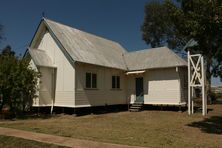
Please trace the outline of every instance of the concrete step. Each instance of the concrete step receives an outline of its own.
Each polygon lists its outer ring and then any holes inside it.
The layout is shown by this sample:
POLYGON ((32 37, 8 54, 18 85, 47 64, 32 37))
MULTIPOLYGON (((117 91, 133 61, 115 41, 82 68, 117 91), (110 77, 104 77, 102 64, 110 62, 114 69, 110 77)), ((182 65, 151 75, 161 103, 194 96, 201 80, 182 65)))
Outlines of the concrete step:
POLYGON ((141 102, 134 102, 133 104, 143 105, 145 103, 141 102))
POLYGON ((141 109, 141 107, 135 106, 131 106, 130 109, 141 109))
POLYGON ((141 107, 144 105, 140 104, 133 104, 130 106, 141 107))
POLYGON ((137 112, 141 110, 139 109, 134 109, 130 108, 129 111, 132 112, 137 112))
POLYGON ((144 105, 140 103, 138 104, 139 103, 136 103, 132 104, 129 110, 129 111, 134 112, 138 112, 142 110, 143 106, 144 105))

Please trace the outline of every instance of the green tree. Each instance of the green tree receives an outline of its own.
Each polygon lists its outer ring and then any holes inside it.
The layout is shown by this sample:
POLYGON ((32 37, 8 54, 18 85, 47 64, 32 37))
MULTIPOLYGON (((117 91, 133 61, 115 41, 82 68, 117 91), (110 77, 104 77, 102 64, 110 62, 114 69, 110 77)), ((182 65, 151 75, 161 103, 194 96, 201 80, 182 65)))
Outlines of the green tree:
POLYGON ((11 46, 7 45, 2 51, 1 55, 4 56, 10 56, 14 57, 15 56, 15 52, 11 50, 11 46))
POLYGON ((210 94, 211 76, 220 76, 222 79, 222 1, 218 0, 180 0, 176 3, 170 0, 166 0, 162 3, 158 3, 157 7, 164 9, 164 11, 159 11, 160 14, 157 15, 149 12, 154 7, 152 2, 145 5, 145 17, 144 22, 142 26, 143 38, 147 43, 152 45, 150 40, 155 39, 155 46, 161 45, 161 41, 164 40, 168 46, 178 49, 185 45, 188 40, 193 39, 199 44, 191 49, 194 51, 203 54, 206 62, 206 75, 208 82, 208 94, 210 94), (154 39, 154 35, 158 28, 156 26, 153 28, 146 24, 160 24, 162 28, 154 39), (164 16, 162 24, 160 23, 160 19, 164 16), (149 17, 155 17, 152 19, 148 20, 149 17))
POLYGON ((151 47, 158 47, 167 45, 171 48, 178 50, 182 48, 187 41, 188 39, 184 36, 183 36, 179 33, 177 28, 174 23, 170 18, 169 11, 165 4, 161 3, 157 1, 151 1, 145 5, 145 13, 144 22, 141 28, 143 40, 149 45, 151 45, 151 47))
POLYGON ((14 52, 12 51, 10 46, 5 47, 0 55, 0 90, 3 95, 3 105, 7 105, 9 106, 11 111, 16 114, 21 113, 22 113, 27 110, 29 110, 32 104, 32 98, 37 97, 35 96, 37 89, 37 83, 39 75, 39 73, 29 68, 29 61, 26 59, 19 59, 16 57, 14 52))

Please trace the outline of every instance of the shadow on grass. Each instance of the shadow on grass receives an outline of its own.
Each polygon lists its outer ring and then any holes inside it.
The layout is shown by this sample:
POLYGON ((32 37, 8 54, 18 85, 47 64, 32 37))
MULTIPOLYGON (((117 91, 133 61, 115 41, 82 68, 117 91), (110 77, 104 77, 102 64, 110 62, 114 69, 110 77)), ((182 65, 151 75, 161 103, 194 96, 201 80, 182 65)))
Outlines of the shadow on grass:
POLYGON ((10 120, 11 121, 20 120, 35 119, 48 119, 52 117, 52 115, 48 114, 28 114, 18 115, 15 117, 16 116, 9 117, 5 117, 5 115, 0 114, 0 121, 5 121, 10 120))
POLYGON ((127 105, 112 105, 108 106, 93 107, 77 108, 72 108, 58 107, 54 107, 53 114, 50 114, 50 107, 47 107, 35 108, 30 112, 24 113, 20 115, 4 117, 0 113, 0 121, 9 120, 15 120, 20 119, 18 120, 35 119, 48 119, 61 116, 62 115, 74 115, 75 117, 78 116, 82 116, 94 114, 95 115, 105 114, 112 113, 123 112, 127 111, 127 105))
POLYGON ((165 111, 180 112, 186 112, 187 111, 187 107, 183 106, 180 107, 175 105, 144 105, 143 109, 145 110, 158 111, 165 111))
POLYGON ((39 112, 39 113, 31 111, 27 112, 19 112, 15 113, 11 111, 2 113, 0 113, 0 120, 2 121, 6 120, 5 121, 9 120, 13 121, 19 119, 19 120, 34 119, 48 119, 52 117, 52 115, 48 113, 44 112, 39 112))
POLYGON ((124 112, 128 110, 126 105, 111 105, 109 106, 92 107, 88 108, 80 109, 82 108, 76 109, 76 115, 78 116, 82 116, 92 114, 98 115, 103 114, 113 113, 124 112))
POLYGON ((222 116, 213 116, 209 118, 205 118, 204 120, 196 122, 193 122, 187 125, 188 126, 197 128, 201 129, 201 131, 206 133, 213 134, 222 134, 222 116))
POLYGON ((40 114, 42 113, 38 114, 32 113, 34 114, 28 114, 17 117, 17 119, 23 120, 30 119, 47 119, 52 118, 52 115, 50 114, 40 114))

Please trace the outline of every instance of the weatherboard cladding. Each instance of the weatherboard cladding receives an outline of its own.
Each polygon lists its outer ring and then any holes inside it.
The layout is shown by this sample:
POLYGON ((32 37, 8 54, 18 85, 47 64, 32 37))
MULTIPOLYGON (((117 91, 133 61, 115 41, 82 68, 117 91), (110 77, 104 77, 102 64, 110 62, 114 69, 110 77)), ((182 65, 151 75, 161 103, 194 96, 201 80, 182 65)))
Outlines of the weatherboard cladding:
POLYGON ((120 69, 129 71, 134 70, 146 69, 159 68, 173 67, 180 66, 187 66, 187 62, 174 53, 174 52, 166 47, 162 47, 158 48, 148 49, 132 52, 127 52, 119 43, 99 37, 95 35, 81 31, 77 29, 55 22, 44 18, 43 20, 58 40, 74 61, 86 63, 108 67, 120 69))

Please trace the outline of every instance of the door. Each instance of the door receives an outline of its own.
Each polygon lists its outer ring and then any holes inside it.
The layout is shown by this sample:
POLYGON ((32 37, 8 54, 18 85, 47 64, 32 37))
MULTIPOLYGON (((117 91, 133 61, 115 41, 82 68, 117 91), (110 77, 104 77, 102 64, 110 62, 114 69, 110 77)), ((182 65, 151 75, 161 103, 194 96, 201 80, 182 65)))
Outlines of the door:
POLYGON ((136 84, 135 88, 136 86, 136 101, 143 102, 144 97, 143 92, 143 77, 140 77, 135 79, 136 84))

